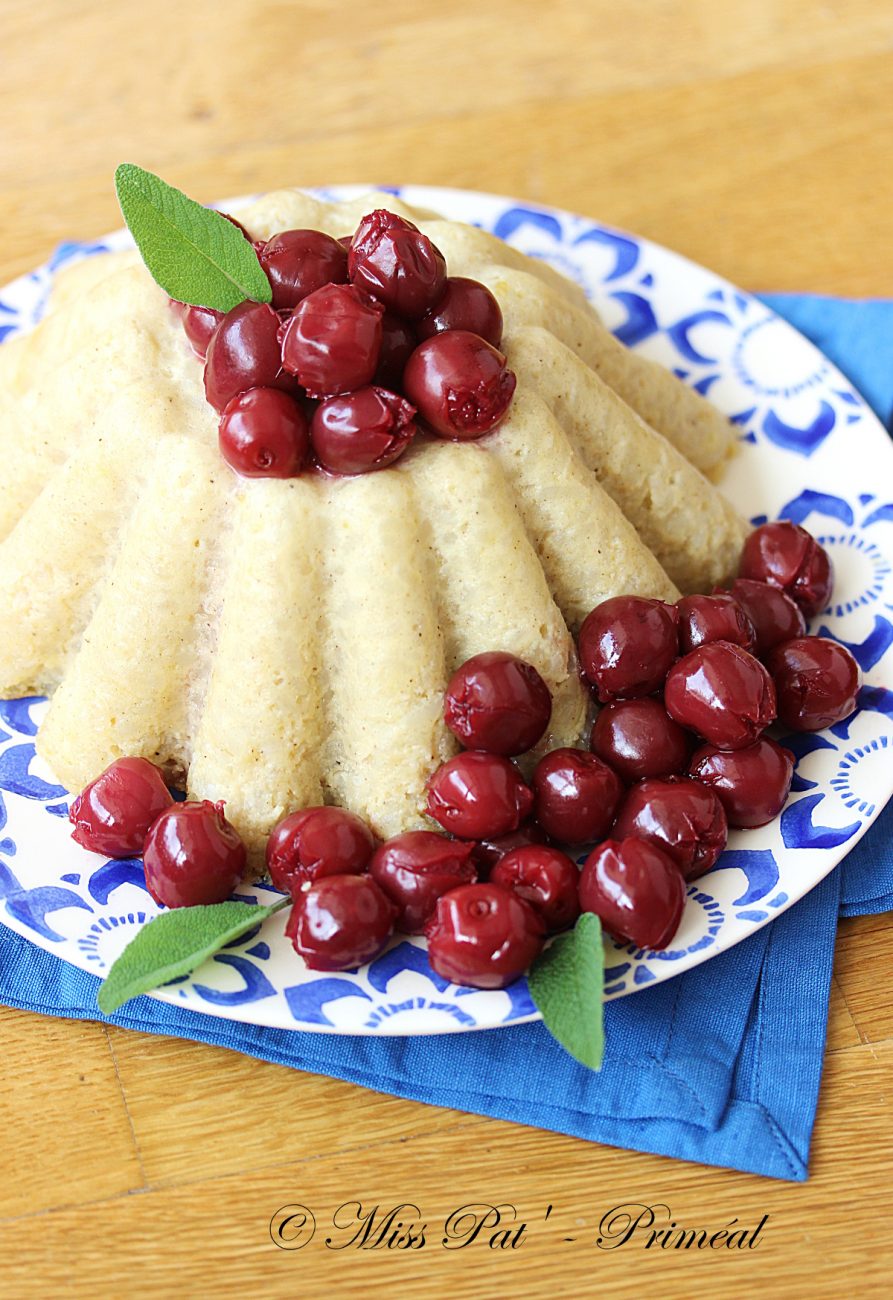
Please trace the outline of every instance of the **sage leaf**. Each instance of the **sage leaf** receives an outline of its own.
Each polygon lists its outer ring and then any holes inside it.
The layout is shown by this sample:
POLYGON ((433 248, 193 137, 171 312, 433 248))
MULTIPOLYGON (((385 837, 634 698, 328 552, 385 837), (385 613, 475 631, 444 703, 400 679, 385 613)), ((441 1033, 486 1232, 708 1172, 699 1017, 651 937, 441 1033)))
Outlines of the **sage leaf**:
POLYGON ((604 952, 600 920, 593 913, 583 912, 573 930, 560 936, 541 954, 528 973, 529 990, 549 1032, 576 1060, 593 1070, 601 1069, 604 1047, 603 1009, 604 952))

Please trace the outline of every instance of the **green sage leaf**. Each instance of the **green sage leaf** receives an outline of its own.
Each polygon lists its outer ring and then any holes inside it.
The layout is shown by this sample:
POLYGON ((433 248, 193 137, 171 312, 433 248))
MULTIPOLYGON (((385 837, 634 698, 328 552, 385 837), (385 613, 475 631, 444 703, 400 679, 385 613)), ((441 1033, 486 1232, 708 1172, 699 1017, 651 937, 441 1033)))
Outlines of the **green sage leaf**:
POLYGON ((528 974, 528 987, 548 1031, 575 1059, 594 1070, 600 1069, 604 1052, 603 999, 604 971, 604 950, 600 920, 593 913, 583 912, 573 930, 556 938, 535 962, 528 974))

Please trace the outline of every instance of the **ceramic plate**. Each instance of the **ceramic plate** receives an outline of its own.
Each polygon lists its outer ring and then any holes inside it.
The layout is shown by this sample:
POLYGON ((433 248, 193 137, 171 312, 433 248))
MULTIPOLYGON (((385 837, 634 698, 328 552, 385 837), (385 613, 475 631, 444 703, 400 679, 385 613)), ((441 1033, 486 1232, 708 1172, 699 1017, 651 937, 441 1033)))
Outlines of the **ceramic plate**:
MULTIPOLYGON (((565 212, 522 205, 510 199, 452 190, 406 187, 401 197, 492 231, 530 255, 543 258, 583 285, 619 339, 663 364, 725 411, 740 431, 741 449, 722 487, 750 519, 787 518, 810 528, 832 555, 837 577, 833 602, 810 629, 839 639, 851 648, 866 675, 858 712, 846 722, 819 734, 781 738, 798 756, 794 787, 780 818, 765 828, 731 834, 728 848, 713 871, 689 886, 683 922, 670 950, 656 953, 609 943, 606 997, 616 998, 681 973, 731 947, 802 897, 832 869, 867 829, 893 791, 893 644, 893 451, 886 433, 850 385, 811 344, 754 298, 659 246, 565 212)), ((291 1029, 402 1035, 478 1029, 537 1018, 524 979, 501 993, 456 988, 430 972, 422 941, 398 938, 378 960, 358 971, 325 976, 305 970, 283 934, 284 913, 219 954, 192 976, 162 989, 154 997, 205 1014, 291 1029)), ((68 835, 67 794, 35 757, 34 738, 44 705, 38 699, 0 702, 0 920, 30 941, 92 974, 102 975, 134 931, 158 910, 145 890, 139 861, 103 861, 73 844, 68 835)), ((0 336, 32 326, 39 317, 57 269, 73 260, 128 244, 125 232, 94 244, 64 244, 47 265, 0 291, 0 336)), ((252 886, 242 896, 271 902, 274 891, 252 886)), ((359 192, 357 187, 342 187, 323 193, 335 199, 359 192)))

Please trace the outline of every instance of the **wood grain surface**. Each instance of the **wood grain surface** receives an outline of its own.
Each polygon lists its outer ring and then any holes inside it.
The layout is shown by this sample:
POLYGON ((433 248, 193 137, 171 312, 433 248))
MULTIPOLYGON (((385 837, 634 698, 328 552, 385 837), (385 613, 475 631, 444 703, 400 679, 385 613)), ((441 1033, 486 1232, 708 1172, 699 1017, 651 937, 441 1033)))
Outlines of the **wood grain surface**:
MULTIPOLYGON (((188 0, 0 0, 0 283, 42 261, 61 238, 94 236, 120 224, 110 178, 118 160, 140 161, 203 200, 284 185, 347 181, 439 183, 502 192, 591 214, 667 244, 747 287, 893 296, 893 11, 888 0, 814 4, 803 0, 551 0, 390 0, 389 4, 188 0)), ((830 1033, 810 1181, 798 1186, 589 1144, 547 1132, 410 1103, 209 1047, 0 1009, 0 1286, 5 1296, 388 1296, 621 1296, 882 1296, 893 1278, 889 1193, 893 1107, 893 925, 871 916, 841 925, 832 995, 830 1033), (437 1233, 423 1251, 328 1250, 320 1236, 303 1251, 277 1250, 267 1226, 279 1207, 303 1203, 325 1217, 351 1199, 367 1206, 415 1202, 432 1225, 463 1202, 512 1203, 529 1228, 515 1249, 443 1249, 437 1233), (624 1201, 665 1202, 686 1226, 767 1223, 754 1250, 693 1252, 597 1251, 599 1217, 624 1201)))

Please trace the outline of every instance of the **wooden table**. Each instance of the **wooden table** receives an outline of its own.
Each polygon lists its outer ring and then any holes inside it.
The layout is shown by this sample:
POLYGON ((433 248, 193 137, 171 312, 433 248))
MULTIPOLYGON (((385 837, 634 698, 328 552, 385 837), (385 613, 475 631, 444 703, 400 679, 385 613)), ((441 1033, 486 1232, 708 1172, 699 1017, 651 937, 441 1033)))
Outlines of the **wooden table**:
MULTIPOLYGON (((750 288, 800 289, 855 295, 892 294, 893 11, 886 0, 850 0, 846 6, 775 0, 732 6, 717 0, 489 0, 391 0, 387 6, 329 3, 46 0, 40 5, 1 0, 0 283, 42 260, 59 239, 96 235, 119 224, 110 176, 118 160, 137 160, 202 199, 278 186, 352 180, 430 182, 503 192, 589 213, 672 246, 750 288)), ((809 1183, 793 1185, 597 1146, 549 1133, 402 1101, 203 1046, 2 1010, 1 1284, 5 1295, 301 1295, 511 1296, 656 1294, 665 1295, 880 1296, 893 1245, 888 1196, 893 1112, 893 1009, 888 976, 893 934, 889 918, 867 918, 841 926, 833 986, 829 1045, 809 1183), (423 1251, 278 1250, 267 1228, 278 1207, 303 1202, 324 1216, 349 1199, 385 1206, 414 1200, 432 1224, 465 1201, 513 1202, 530 1228, 517 1249, 445 1251, 435 1240, 423 1251), (768 1222, 755 1250, 672 1254, 594 1248, 600 1214, 625 1201, 664 1201, 686 1225, 768 1222)))

